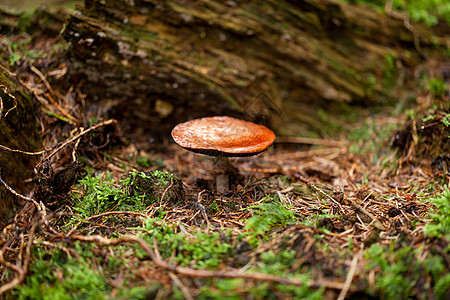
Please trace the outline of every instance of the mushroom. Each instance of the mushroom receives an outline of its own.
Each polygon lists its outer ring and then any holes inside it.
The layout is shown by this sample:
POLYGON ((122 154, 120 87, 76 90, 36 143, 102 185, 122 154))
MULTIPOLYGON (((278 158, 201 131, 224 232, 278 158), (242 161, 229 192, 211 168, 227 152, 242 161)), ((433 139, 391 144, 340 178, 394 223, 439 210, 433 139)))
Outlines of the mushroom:
POLYGON ((217 192, 222 193, 229 189, 229 175, 231 168, 228 157, 237 157, 252 156, 260 153, 267 149, 275 140, 275 135, 271 130, 264 126, 231 117, 223 116, 216 116, 191 120, 187 122, 179 124, 172 130, 172 137, 177 144, 186 149, 194 152, 218 157, 215 165, 216 173, 216 186, 217 192))

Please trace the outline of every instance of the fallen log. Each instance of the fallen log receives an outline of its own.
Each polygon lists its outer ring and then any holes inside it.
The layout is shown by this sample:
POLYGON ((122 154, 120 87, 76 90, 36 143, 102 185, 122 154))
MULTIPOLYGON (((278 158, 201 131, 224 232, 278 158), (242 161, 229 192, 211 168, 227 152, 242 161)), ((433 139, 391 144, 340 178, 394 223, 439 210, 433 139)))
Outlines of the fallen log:
POLYGON ((412 24, 407 18, 379 13, 368 7, 351 5, 333 0, 321 0, 219 1, 215 0, 187 1, 181 0, 163 1, 87 0, 85 6, 69 17, 62 34, 71 44, 68 54, 68 64, 72 79, 81 81, 90 101, 112 116, 122 121, 123 128, 137 136, 167 134, 174 125, 189 118, 225 114, 267 123, 280 134, 297 135, 305 129, 321 132, 330 119, 343 120, 356 105, 370 106, 384 104, 381 99, 391 99, 393 86, 407 86, 411 80, 414 67, 447 43, 445 36, 419 24, 412 24))

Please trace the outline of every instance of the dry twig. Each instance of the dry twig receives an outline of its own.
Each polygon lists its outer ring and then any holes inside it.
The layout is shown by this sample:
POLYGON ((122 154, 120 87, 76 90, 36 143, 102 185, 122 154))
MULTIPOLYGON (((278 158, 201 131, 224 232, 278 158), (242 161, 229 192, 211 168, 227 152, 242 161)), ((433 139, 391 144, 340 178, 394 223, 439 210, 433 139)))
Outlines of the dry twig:
POLYGON ((346 280, 344 284, 344 286, 339 295, 337 299, 338 300, 344 300, 351 286, 351 283, 354 277, 357 267, 358 260, 359 260, 362 255, 363 251, 362 247, 359 253, 353 257, 350 268, 348 272, 346 280))
POLYGON ((7 292, 11 290, 22 283, 25 279, 28 269, 31 257, 31 248, 33 244, 34 237, 36 228, 38 224, 37 221, 33 223, 28 235, 28 239, 25 250, 25 257, 23 262, 21 266, 16 265, 18 264, 13 264, 7 261, 4 256, 6 245, 0 250, 0 263, 6 267, 16 272, 18 276, 6 284, 2 285, 0 288, 0 296, 7 292))

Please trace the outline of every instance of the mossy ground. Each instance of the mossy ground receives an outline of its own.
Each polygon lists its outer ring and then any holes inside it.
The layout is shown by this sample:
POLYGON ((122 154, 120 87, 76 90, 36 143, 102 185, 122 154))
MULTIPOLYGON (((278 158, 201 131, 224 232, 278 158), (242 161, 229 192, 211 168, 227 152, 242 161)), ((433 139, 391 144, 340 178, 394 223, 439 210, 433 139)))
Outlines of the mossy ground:
MULTIPOLYGON (((10 293, 11 297, 22 299, 35 298, 75 298, 96 299, 101 298, 144 299, 150 297, 212 299, 226 297, 235 299, 336 298, 344 289, 349 298, 379 298, 386 299, 416 297, 446 299, 450 286, 449 271, 449 194, 448 177, 412 159, 398 163, 405 158, 389 145, 395 126, 384 127, 384 119, 369 120, 348 139, 340 139, 340 145, 331 149, 323 146, 295 152, 291 146, 278 144, 260 157, 235 159, 233 163, 240 171, 228 193, 220 194, 209 188, 212 178, 208 172, 209 159, 170 145, 168 153, 144 152, 128 155, 117 149, 108 150, 108 160, 114 162, 119 155, 128 162, 124 165, 102 164, 104 171, 91 169, 72 189, 50 219, 50 224, 62 237, 56 236, 44 228, 33 240, 29 270, 24 282, 10 293), (137 244, 125 243, 114 246, 104 246, 74 237, 100 235, 111 240, 130 235, 142 238, 171 266, 190 268, 193 272, 204 270, 234 272, 238 278, 192 277, 156 265, 146 250, 137 244), (288 284, 269 279, 257 279, 260 273, 298 281, 288 284), (144 155, 153 170, 136 164, 144 155), (387 130, 392 134, 377 134, 375 138, 369 133, 387 130), (164 162, 164 167, 153 164, 157 159, 164 162), (241 272, 251 277, 240 278, 241 272)), ((7 232, 12 233, 25 229, 37 220, 27 213, 18 223, 13 223, 7 232)), ((5 269, 4 283, 15 277, 13 270, 5 269)), ((16 247, 21 248, 20 240, 27 238, 18 235, 16 247)), ((18 257, 12 253, 6 257, 10 260, 18 257)))

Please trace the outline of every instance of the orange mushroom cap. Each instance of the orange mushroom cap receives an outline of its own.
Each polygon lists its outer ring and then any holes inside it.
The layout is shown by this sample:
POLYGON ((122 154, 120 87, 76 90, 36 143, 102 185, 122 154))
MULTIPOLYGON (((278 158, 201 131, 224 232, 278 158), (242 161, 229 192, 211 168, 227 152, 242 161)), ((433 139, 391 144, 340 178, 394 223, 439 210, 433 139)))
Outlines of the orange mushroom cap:
POLYGON ((222 116, 197 119, 179 124, 172 130, 172 137, 177 144, 184 148, 194 152, 214 156, 226 156, 230 157, 241 156, 250 156, 258 154, 267 149, 275 140, 275 135, 271 130, 264 126, 231 117, 222 116))

